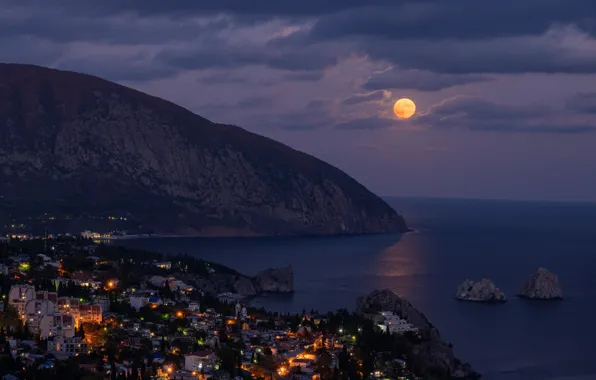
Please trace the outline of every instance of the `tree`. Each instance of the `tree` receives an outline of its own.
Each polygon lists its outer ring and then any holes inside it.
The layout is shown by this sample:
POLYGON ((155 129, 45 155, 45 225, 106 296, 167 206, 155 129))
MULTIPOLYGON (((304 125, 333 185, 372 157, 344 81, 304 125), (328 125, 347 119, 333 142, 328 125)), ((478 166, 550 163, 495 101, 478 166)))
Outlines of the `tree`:
POLYGON ((260 360, 260 364, 263 368, 264 370, 269 371, 272 380, 273 380, 273 374, 275 370, 275 363, 272 352, 271 348, 267 347, 265 347, 262 352, 262 354, 260 360))
POLYGON ((75 335, 83 340, 85 339, 85 333, 83 325, 83 323, 80 323, 80 327, 79 328, 75 330, 75 335))
POLYGON ((237 363, 237 355, 239 355, 239 352, 227 346, 223 345, 218 350, 217 354, 220 359, 221 363, 221 368, 226 371, 232 375, 235 375, 237 363))
POLYGON ((139 370, 138 365, 138 361, 136 360, 134 360, 132 365, 131 372, 130 376, 128 376, 128 380, 138 380, 138 372, 139 370))
MULTIPOLYGON (((140 366, 141 378, 143 380, 147 380, 150 378, 147 367, 144 361, 141 361, 141 368, 140 366)), ((149 358, 151 358, 151 355, 149 355, 149 358)))

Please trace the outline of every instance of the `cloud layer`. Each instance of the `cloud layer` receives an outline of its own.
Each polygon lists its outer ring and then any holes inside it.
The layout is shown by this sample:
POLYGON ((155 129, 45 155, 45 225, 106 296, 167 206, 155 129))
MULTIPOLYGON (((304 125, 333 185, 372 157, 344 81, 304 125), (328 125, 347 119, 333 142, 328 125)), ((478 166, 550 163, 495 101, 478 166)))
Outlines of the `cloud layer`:
MULTIPOLYGON (((450 179, 484 175, 485 166, 506 174, 513 164, 528 163, 515 177, 494 179, 494 188, 509 180, 536 195, 549 186, 560 192, 544 193, 544 197, 564 197, 573 191, 557 187, 564 179, 551 180, 552 168, 561 163, 574 170, 565 181, 580 181, 587 194, 596 194, 596 180, 581 182, 594 159, 596 105, 596 3, 592 0, 454 0, 306 0, 302 1, 176 0, 113 0, 91 1, 69 0, 0 0, 0 61, 30 63, 98 75, 173 101, 215 121, 240 125, 326 159, 385 193, 415 192, 437 187, 450 188, 450 179), (410 97, 417 102, 418 112, 411 120, 396 120, 391 105, 399 97, 410 97), (417 185, 402 191, 403 184, 396 180, 388 187, 373 174, 378 170, 393 171, 399 169, 417 185), (511 157, 509 165, 494 161, 494 156, 511 157), (526 183, 528 178, 541 178, 534 183, 526 183), (540 167, 549 161, 550 171, 540 167)), ((472 187, 480 197, 493 189, 463 185, 452 194, 465 194, 472 187)), ((494 178, 486 176, 482 183, 491 184, 494 178)))

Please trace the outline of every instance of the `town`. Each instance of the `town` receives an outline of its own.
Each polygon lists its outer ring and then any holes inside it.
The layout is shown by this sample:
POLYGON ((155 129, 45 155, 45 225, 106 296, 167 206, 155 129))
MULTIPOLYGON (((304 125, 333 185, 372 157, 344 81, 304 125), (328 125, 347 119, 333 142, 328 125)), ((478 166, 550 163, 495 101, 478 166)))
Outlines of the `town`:
POLYGON ((418 329, 390 311, 372 310, 364 316, 343 310, 322 314, 314 310, 293 315, 275 313, 251 306, 249 300, 208 282, 219 272, 237 273, 232 269, 186 256, 165 257, 159 254, 96 243, 85 236, 64 236, 29 239, 1 238, 0 248, 0 369, 2 379, 30 379, 47 378, 86 379, 352 379, 374 378, 385 379, 450 378, 444 374, 434 373, 410 358, 412 347, 424 337, 418 329))

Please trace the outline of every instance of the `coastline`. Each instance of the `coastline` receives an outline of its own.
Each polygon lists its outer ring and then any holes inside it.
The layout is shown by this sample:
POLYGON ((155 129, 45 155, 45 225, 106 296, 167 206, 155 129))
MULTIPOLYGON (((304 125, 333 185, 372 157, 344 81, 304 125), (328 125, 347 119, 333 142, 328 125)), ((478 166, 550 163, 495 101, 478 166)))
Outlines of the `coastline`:
POLYGON ((354 237, 367 236, 390 235, 396 235, 403 236, 412 233, 420 233, 421 231, 417 229, 413 229, 409 228, 407 231, 395 232, 356 233, 354 234, 306 234, 284 235, 256 234, 201 234, 197 233, 193 234, 142 234, 118 235, 93 239, 101 241, 106 240, 127 240, 140 239, 163 238, 264 238, 268 237, 273 238, 291 238, 302 237, 306 238, 315 237, 321 238, 332 237, 354 237))

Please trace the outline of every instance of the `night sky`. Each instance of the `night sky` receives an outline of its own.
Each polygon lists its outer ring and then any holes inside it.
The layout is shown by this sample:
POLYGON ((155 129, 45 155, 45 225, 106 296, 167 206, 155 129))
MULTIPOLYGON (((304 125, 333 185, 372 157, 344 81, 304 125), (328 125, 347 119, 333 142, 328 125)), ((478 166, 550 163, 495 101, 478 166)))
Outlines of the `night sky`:
POLYGON ((221 0, 0 0, 0 61, 36 64, 94 74, 175 102, 215 122, 234 124, 273 138, 334 164, 380 195, 388 195, 596 201, 596 0, 221 0), (417 114, 409 120, 397 120, 391 106, 400 97, 409 97, 417 103, 417 114))

